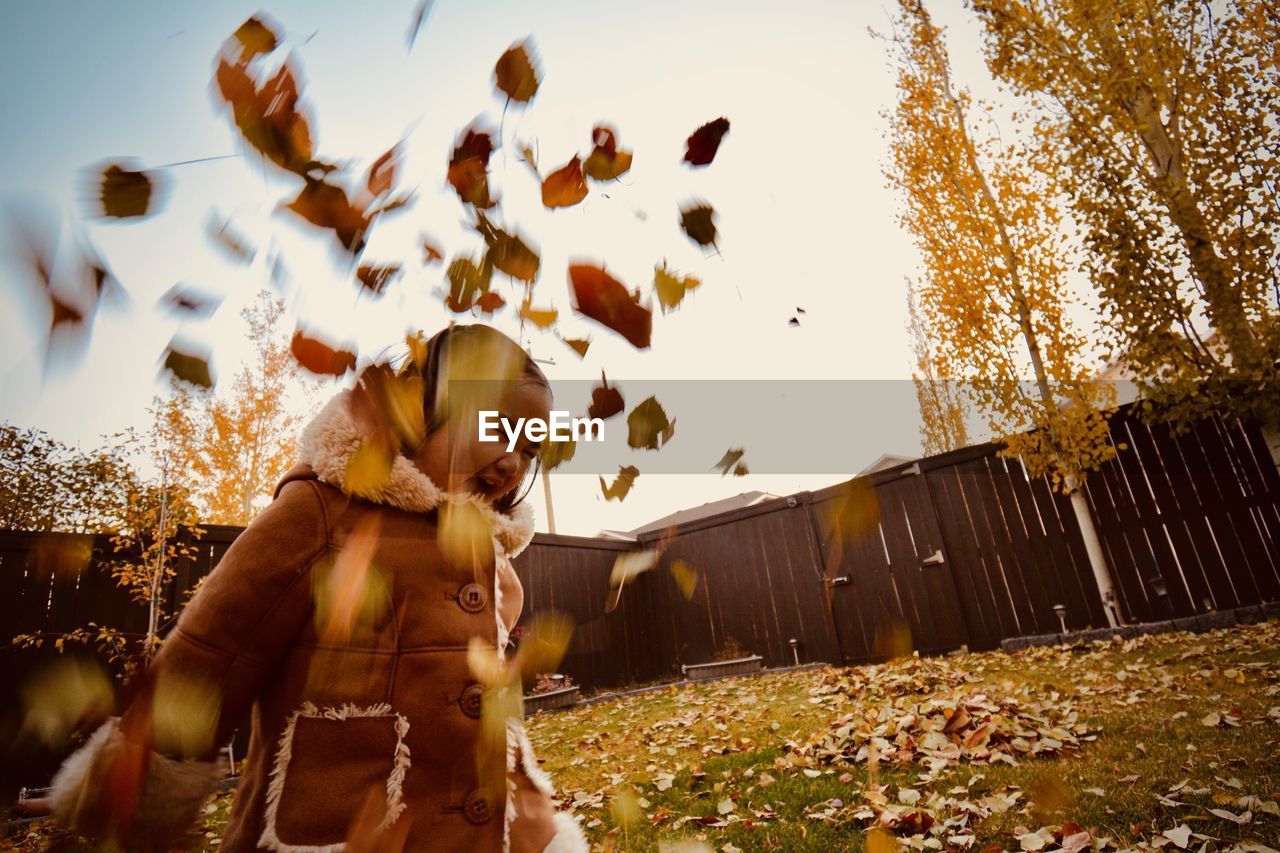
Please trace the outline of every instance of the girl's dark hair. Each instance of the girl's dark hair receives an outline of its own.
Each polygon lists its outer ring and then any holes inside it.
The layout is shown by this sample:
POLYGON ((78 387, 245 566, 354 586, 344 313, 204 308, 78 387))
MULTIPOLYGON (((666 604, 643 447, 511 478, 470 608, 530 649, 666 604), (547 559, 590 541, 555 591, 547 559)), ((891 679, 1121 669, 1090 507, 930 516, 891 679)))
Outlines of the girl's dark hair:
MULTIPOLYGON (((399 372, 416 371, 423 379, 423 413, 427 437, 446 424, 446 414, 434 410, 442 369, 447 367, 451 349, 458 342, 479 344, 482 352, 493 355, 499 363, 509 360, 521 364, 520 378, 536 381, 550 391, 550 383, 541 369, 525 349, 502 332, 483 324, 450 325, 428 339, 416 358, 412 352, 399 372)), ((494 502, 494 508, 507 514, 524 500, 541 470, 541 456, 535 462, 528 485, 522 495, 518 486, 494 502)))

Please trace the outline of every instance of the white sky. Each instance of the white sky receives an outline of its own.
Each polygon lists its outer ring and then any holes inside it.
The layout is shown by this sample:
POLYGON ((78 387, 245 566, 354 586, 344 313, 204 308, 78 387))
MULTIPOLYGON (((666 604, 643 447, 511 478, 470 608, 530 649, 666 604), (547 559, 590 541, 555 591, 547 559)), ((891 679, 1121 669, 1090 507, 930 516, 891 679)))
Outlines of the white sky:
MULTIPOLYGON (((887 155, 881 109, 893 105, 893 78, 884 47, 866 29, 886 29, 891 5, 869 2, 468 2, 436 0, 410 54, 404 41, 415 3, 134 3, 52 2, 0 6, 0 185, 5 203, 39 203, 64 220, 63 237, 85 234, 129 292, 131 304, 98 312, 89 350, 42 381, 41 332, 22 309, 0 312, 0 419, 46 430, 61 441, 96 447, 104 434, 145 422, 145 407, 161 388, 155 368, 178 323, 155 308, 156 300, 177 281, 227 297, 211 321, 186 326, 183 336, 213 349, 216 374, 230 381, 244 353, 239 310, 265 283, 268 246, 282 250, 292 281, 291 317, 371 354, 398 343, 407 327, 436 331, 452 317, 438 299, 444 267, 419 265, 418 234, 429 233, 449 257, 482 244, 464 225, 466 212, 443 178, 456 133, 478 116, 497 129, 503 105, 492 84, 492 64, 510 44, 531 36, 541 61, 542 85, 531 106, 506 111, 503 148, 491 160, 490 184, 502 199, 497 219, 526 237, 543 255, 533 304, 560 309, 562 335, 594 339, 585 362, 547 332, 527 336, 552 380, 598 378, 601 368, 626 391, 626 379, 910 379, 904 277, 914 275, 915 252, 894 221, 895 200, 881 173, 887 155), (96 220, 86 200, 86 170, 108 159, 129 158, 146 167, 246 151, 208 89, 219 44, 247 17, 261 10, 284 29, 285 43, 269 62, 293 51, 303 71, 318 157, 349 162, 358 175, 393 143, 405 138, 401 188, 417 187, 415 206, 376 225, 364 261, 405 261, 407 273, 379 302, 358 298, 352 273, 335 254, 332 236, 275 207, 296 192, 296 179, 262 167, 255 155, 164 169, 169 191, 160 214, 125 224, 96 220), (652 350, 638 352, 615 334, 571 312, 566 273, 569 258, 595 258, 629 286, 652 290, 653 266, 661 260, 704 281, 674 314, 655 314, 652 350), (588 200, 568 210, 544 211, 536 182, 516 156, 513 140, 534 141, 544 173, 589 150, 591 127, 611 123, 636 160, 619 186, 592 185, 588 200), (720 255, 706 255, 677 228, 678 208, 690 198, 706 199, 719 211, 720 255), (712 166, 694 171, 680 164, 685 137, 699 125, 724 114, 733 126, 712 166), (260 250, 251 267, 234 265, 203 234, 211 209, 260 250), (798 305, 805 309, 799 329, 787 326, 798 305)), ((853 423, 828 476, 641 476, 625 503, 603 501, 594 476, 552 476, 558 532, 591 535, 601 528, 627 529, 685 507, 755 488, 783 494, 845 480, 882 453, 920 454, 918 429, 890 441, 853 423)), ((956 79, 991 94, 974 22, 951 0, 931 4, 938 21, 948 26, 956 79)), ((491 322, 514 337, 519 290, 499 274, 494 281, 510 304, 491 322)), ((18 294, 14 268, 0 260, 0 288, 18 294)), ((541 486, 530 493, 541 524, 545 519, 541 486)))

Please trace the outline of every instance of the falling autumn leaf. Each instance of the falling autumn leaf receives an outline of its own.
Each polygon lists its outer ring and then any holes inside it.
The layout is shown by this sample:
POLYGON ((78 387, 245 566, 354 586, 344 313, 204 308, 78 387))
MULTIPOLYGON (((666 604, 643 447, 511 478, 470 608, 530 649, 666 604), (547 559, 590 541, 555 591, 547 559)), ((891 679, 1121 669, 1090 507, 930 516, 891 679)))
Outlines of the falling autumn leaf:
POLYGON ((400 147, 398 143, 382 155, 372 164, 366 178, 366 186, 368 190, 375 198, 390 193, 394 186, 400 155, 400 147))
POLYGON ((449 266, 447 276, 450 283, 450 290, 444 302, 454 312, 461 313, 469 310, 481 294, 489 291, 493 267, 487 256, 481 263, 477 264, 471 256, 458 256, 449 266))
POLYGON ((256 250, 240 235, 230 228, 230 219, 222 220, 212 211, 206 223, 206 233, 215 244, 225 251, 238 262, 246 264, 251 263, 256 255, 256 250))
POLYGON ((633 157, 632 152, 618 149, 616 132, 610 127, 602 125, 593 128, 593 150, 584 163, 583 168, 586 175, 596 181, 615 180, 630 170, 633 157))
MULTIPOLYGON (((609 613, 616 609, 623 589, 627 582, 652 569, 657 565, 660 555, 658 549, 646 549, 621 553, 616 559, 609 578, 610 594, 606 601, 605 613, 609 613)), ((627 489, 634 480, 633 467, 620 468, 619 482, 625 476, 629 476, 627 489)))
POLYGON ((494 147, 489 132, 467 128, 450 157, 447 179, 464 203, 480 208, 491 208, 497 202, 490 197, 487 179, 488 163, 494 147))
POLYGON ((198 356, 175 349, 172 342, 166 353, 163 367, 179 379, 201 388, 207 389, 212 388, 214 381, 210 373, 209 366, 207 360, 198 356))
POLYGON ((427 237, 425 235, 421 237, 423 254, 423 262, 425 266, 434 263, 443 261, 444 256, 442 250, 427 237))
POLYGON ((542 183, 542 202, 548 208, 553 208, 572 206, 581 202, 588 193, 580 158, 575 155, 565 166, 548 175, 542 183))
POLYGON ((618 476, 612 484, 606 485, 603 476, 599 478, 602 491, 607 500, 624 500, 632 487, 640 472, 635 466, 620 466, 618 476))
POLYGON ((715 211, 709 204, 698 204, 681 210, 680 226, 692 240, 700 246, 715 245, 717 231, 714 223, 715 211))
POLYGON ((149 172, 128 169, 117 163, 113 163, 102 169, 100 183, 100 209, 103 216, 122 219, 143 217, 147 215, 151 206, 155 189, 155 176, 149 172))
POLYGON ((233 33, 233 37, 239 42, 243 55, 246 60, 260 54, 268 54, 275 50, 278 44, 278 38, 274 30, 259 18, 255 16, 249 18, 233 33))
POLYGON ((697 581, 697 570, 682 560, 677 559, 671 562, 669 567, 678 588, 686 601, 691 600, 695 592, 697 581))
POLYGON ((542 470, 550 471, 571 460, 576 452, 576 440, 571 439, 563 441, 547 441, 542 443, 540 457, 542 470))
POLYGON ((536 281, 540 264, 540 256, 520 238, 505 231, 491 222, 481 211, 477 210, 477 220, 476 229, 481 235, 488 247, 488 257, 493 267, 517 280, 530 284, 536 281))
POLYGON ((574 631, 574 620, 566 614, 553 610, 544 610, 534 614, 530 622, 524 626, 516 664, 523 678, 531 678, 543 673, 556 672, 564 656, 574 631))
POLYGON ((390 282, 402 274, 402 266, 396 263, 382 265, 368 264, 361 264, 357 269, 356 276, 362 288, 375 296, 381 296, 390 282))
POLYGON ((411 51, 416 39, 416 38, 433 4, 434 0, 420 0, 415 10, 407 36, 407 49, 411 51))
POLYGON ((500 294, 495 291, 488 291, 481 294, 474 304, 483 312, 487 314, 492 314, 506 305, 505 299, 500 294))
POLYGON ((342 489, 350 494, 360 497, 373 498, 379 494, 389 481, 394 460, 394 455, 389 445, 384 442, 371 440, 364 443, 351 455, 345 469, 342 489))
POLYGON ((710 164, 716 155, 723 136, 728 132, 730 124, 727 118, 722 117, 701 126, 686 140, 686 151, 683 160, 693 166, 704 166, 710 164))
POLYGON ((564 338, 562 336, 560 339, 577 353, 581 358, 585 358, 591 342, 590 339, 564 338))
POLYGON ((733 467, 743 456, 745 452, 743 448, 732 448, 727 450, 720 461, 716 463, 713 467, 718 468, 722 471, 722 476, 728 474, 733 467))
POLYGON ((362 209, 352 204, 345 190, 338 186, 321 181, 309 179, 296 198, 285 206, 314 225, 327 229, 332 229, 340 244, 350 253, 359 254, 363 249, 371 219, 362 209))
POLYGON ((678 306, 683 300, 687 292, 700 284, 700 280, 693 276, 679 277, 669 272, 665 260, 661 266, 655 266, 655 291, 664 314, 678 306))
POLYGON ((529 47, 529 42, 525 41, 511 46, 497 61, 494 73, 496 86, 513 101, 524 104, 529 102, 535 94, 539 84, 537 71, 529 47))
POLYGON ((300 329, 294 333, 291 343, 291 351, 301 366, 313 373, 320 375, 341 376, 355 368, 356 356, 348 350, 337 350, 318 340, 305 335, 300 329))
POLYGON ((553 308, 536 309, 531 306, 530 300, 526 297, 521 304, 518 315, 524 320, 528 320, 541 329, 549 328, 557 319, 558 311, 553 308))
POLYGON ((207 318, 213 314, 222 302, 222 298, 197 291, 182 283, 178 283, 169 289, 160 299, 158 304, 168 310, 189 317, 207 318))
POLYGON ((619 333, 638 349, 649 348, 652 328, 652 313, 649 307, 640 305, 637 298, 627 291, 625 287, 606 273, 602 267, 583 264, 570 264, 569 276, 575 300, 575 310, 619 333))
POLYGON ((655 397, 651 396, 636 406, 628 416, 628 446, 638 449, 659 449, 667 443, 674 434, 674 420, 669 420, 663 408, 655 397))
POLYGON ((587 413, 589 418, 607 419, 623 411, 625 406, 622 394, 617 388, 609 385, 603 371, 602 372, 601 384, 592 390, 592 400, 588 407, 587 413))

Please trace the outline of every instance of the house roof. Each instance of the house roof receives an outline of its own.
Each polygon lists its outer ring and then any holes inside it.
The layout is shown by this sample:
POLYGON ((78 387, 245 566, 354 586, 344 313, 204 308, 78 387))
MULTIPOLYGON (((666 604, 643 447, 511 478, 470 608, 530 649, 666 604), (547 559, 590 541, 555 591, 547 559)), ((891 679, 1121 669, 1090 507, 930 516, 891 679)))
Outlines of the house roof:
POLYGON ((619 537, 619 531, 601 531, 601 535, 613 538, 633 538, 642 533, 664 529, 670 526, 716 515, 738 509, 755 505, 761 502, 781 497, 768 492, 758 491, 749 491, 733 496, 675 512, 636 528, 619 537))
POLYGON ((866 467, 857 473, 854 478, 860 477, 883 470, 914 461, 915 457, 910 457, 887 453, 881 455, 866 467))

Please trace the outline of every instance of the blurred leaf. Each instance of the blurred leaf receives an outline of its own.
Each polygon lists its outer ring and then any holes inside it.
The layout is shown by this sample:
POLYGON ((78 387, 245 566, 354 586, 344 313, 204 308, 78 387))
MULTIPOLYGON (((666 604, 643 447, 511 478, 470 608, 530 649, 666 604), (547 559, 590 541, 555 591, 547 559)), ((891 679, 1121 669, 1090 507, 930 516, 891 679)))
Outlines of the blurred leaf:
POLYGON ((459 313, 469 310, 481 293, 489 291, 493 267, 487 256, 481 264, 477 264, 470 256, 458 256, 449 266, 447 274, 450 284, 450 291, 446 299, 446 305, 452 310, 459 313))
POLYGON ((727 475, 732 467, 741 459, 745 452, 743 448, 733 448, 726 451, 721 460, 712 467, 719 468, 722 472, 722 476, 727 475))
POLYGON ((549 174, 542 183, 542 202, 548 208, 553 208, 572 206, 581 202, 589 194, 583 173, 580 158, 575 155, 565 166, 549 174))
POLYGON ((371 224, 370 217, 360 208, 352 204, 345 191, 340 187, 321 181, 309 179, 296 198, 285 206, 316 226, 327 229, 332 229, 340 244, 350 253, 358 255, 366 243, 366 234, 371 224))
POLYGON ((423 259, 424 266, 437 262, 443 261, 444 256, 442 250, 437 246, 427 237, 423 235, 422 239, 423 259))
POLYGON ((306 336, 300 329, 294 333, 291 343, 291 350, 300 365, 307 370, 318 375, 341 376, 354 369, 356 362, 355 354, 346 350, 337 350, 318 340, 306 336))
POLYGON ((569 275, 575 300, 575 310, 619 333, 638 349, 649 348, 652 329, 652 313, 649 307, 640 305, 637 297, 628 292, 622 284, 607 274, 602 267, 582 264, 570 264, 569 275))
POLYGON ((522 678, 532 678, 542 673, 557 672, 574 632, 574 622, 568 615, 555 611, 539 611, 525 627, 520 642, 518 655, 519 669, 522 678))
POLYGON ((681 211, 680 225, 687 235, 700 246, 715 245, 717 232, 714 223, 715 212, 711 206, 704 204, 687 207, 681 211))
POLYGON ((615 180, 630 169, 633 157, 631 152, 618 150, 616 133, 611 127, 602 125, 593 129, 593 149, 584 164, 584 171, 587 176, 598 181, 615 180))
POLYGON ((348 536, 343 548, 332 565, 317 572, 314 579, 315 615, 317 631, 325 645, 342 647, 350 644, 354 636, 369 636, 391 606, 390 579, 373 565, 373 560, 378 542, 379 523, 376 516, 370 521, 358 523, 348 536))
MULTIPOLYGON (((630 551, 619 554, 615 561, 609 580, 610 592, 606 600, 604 613, 612 613, 619 603, 623 588, 627 582, 655 567, 660 556, 659 549, 645 549, 644 550, 630 551)), ((628 473, 628 469, 621 469, 619 481, 628 473)), ((630 479, 635 480, 633 475, 630 479)))
POLYGON ((434 0, 420 0, 417 6, 407 35, 408 45, 408 49, 411 50, 416 40, 416 38, 433 4, 434 0))
POLYGON ((222 694, 216 684, 203 678, 169 668, 159 671, 152 702, 152 723, 156 749, 162 753, 189 758, 203 758, 214 749, 215 730, 221 712, 222 694))
POLYGON ((678 558, 670 564, 670 569, 678 588, 686 601, 691 600, 695 591, 698 577, 696 569, 678 558))
POLYGON ((602 491, 607 500, 624 500, 632 487, 640 472, 635 466, 620 466, 618 476, 612 484, 606 485, 603 476, 599 478, 602 491))
POLYGON ((528 320, 541 329, 549 328, 556 320, 559 312, 555 309, 536 309, 531 306, 529 298, 525 298, 520 306, 519 315, 522 319, 528 320))
POLYGON ((570 439, 565 441, 544 441, 541 446, 541 466, 544 471, 550 471, 573 458, 576 452, 576 440, 570 439))
POLYGON ((590 345, 590 339, 564 338, 559 338, 567 345, 573 349, 581 358, 585 358, 590 345))
POLYGON ((343 490, 358 497, 371 498, 377 495, 389 481, 394 459, 392 449, 383 441, 366 441, 352 455, 347 464, 344 475, 343 490))
POLYGON ((678 306, 682 301, 687 291, 696 287, 700 284, 700 280, 692 276, 681 278, 674 275, 669 271, 665 262, 659 267, 655 267, 655 288, 659 302, 664 314, 678 306))
POLYGON ((636 406, 628 416, 628 446, 638 449, 657 449, 666 444, 674 434, 674 421, 669 421, 665 412, 656 398, 651 396, 636 406))
POLYGON ((278 44, 278 39, 274 31, 259 18, 255 16, 249 18, 233 33, 233 37, 239 42, 245 59, 251 59, 258 54, 267 54, 275 50, 278 44))
POLYGON ((464 203, 473 205, 477 208, 488 208, 497 203, 490 198, 487 177, 488 162, 494 147, 489 133, 468 128, 454 150, 450 159, 447 179, 464 203))
POLYGON ((358 266, 356 274, 358 280, 363 289, 375 296, 381 296, 390 282, 399 277, 402 272, 402 266, 397 263, 378 265, 365 263, 358 266))
POLYGON ((477 229, 488 247, 489 258, 495 268, 517 280, 532 284, 537 278, 540 262, 539 255, 521 239, 494 225, 481 211, 477 210, 477 229))
POLYGON ((337 169, 334 165, 314 160, 308 117, 299 110, 300 85, 298 75, 291 60, 287 60, 281 65, 276 74, 259 87, 249 72, 248 58, 241 57, 232 63, 224 56, 219 59, 214 82, 218 93, 231 109, 234 123, 246 141, 267 160, 288 171, 312 179, 313 173, 326 174, 337 169))
POLYGON ((111 164, 102 171, 100 189, 101 211, 104 216, 116 218, 135 218, 147 215, 153 196, 153 178, 149 173, 142 171, 135 171, 123 168, 120 164, 111 164))
POLYGON ((730 124, 727 118, 722 117, 701 126, 686 140, 686 151, 683 160, 693 166, 705 166, 712 162, 717 152, 723 136, 728 132, 730 124))
POLYGON ((619 789, 614 791, 610 801, 610 812, 616 826, 627 828, 638 825, 644 818, 644 812, 639 804, 637 795, 633 791, 626 789, 619 789))
POLYGON ((588 417, 606 419, 623 411, 625 407, 623 396, 617 388, 609 385, 603 371, 602 372, 601 384, 592 390, 592 400, 587 409, 588 417))
POLYGON ((478 571, 486 566, 492 566, 494 559, 492 526, 477 506, 469 501, 452 501, 446 503, 439 513, 439 522, 438 544, 445 559, 455 566, 468 567, 478 571))
POLYGON ((173 285, 161 298, 159 304, 163 307, 182 314, 194 317, 207 318, 213 314, 222 301, 221 297, 199 292, 182 283, 173 285))
POLYGON ((372 164, 366 179, 366 185, 369 192, 375 197, 390 193, 394 186, 400 155, 400 147, 398 143, 387 151, 372 164))
POLYGON ((205 389, 212 388, 214 382, 210 374, 208 362, 200 357, 175 350, 172 343, 167 351, 164 367, 180 380, 205 389))
POLYGON ((41 535, 30 557, 34 560, 35 577, 44 580, 50 579, 60 583, 75 583, 89 564, 92 554, 93 538, 67 533, 41 535))
POLYGON ((475 300, 475 305, 483 312, 487 314, 491 314, 505 306, 505 300, 500 294, 495 291, 488 291, 481 294, 479 298, 475 300))
POLYGON ((34 670, 19 689, 23 718, 17 742, 30 736, 49 749, 61 752, 69 745, 71 734, 82 722, 104 718, 113 711, 114 699, 111 680, 99 665, 79 657, 64 657, 60 656, 34 670))
POLYGON ((220 221, 218 216, 211 211, 210 215, 206 223, 206 233, 215 244, 224 250, 235 260, 246 264, 251 263, 256 255, 256 250, 240 235, 230 228, 230 219, 220 221))
POLYGON ((511 46, 499 59, 495 67, 495 81, 497 88, 506 94, 510 99, 519 103, 528 103, 535 94, 539 85, 538 76, 528 45, 528 40, 511 46))

